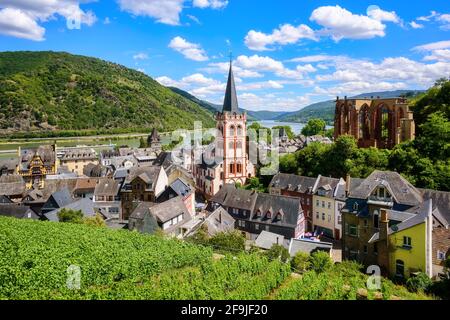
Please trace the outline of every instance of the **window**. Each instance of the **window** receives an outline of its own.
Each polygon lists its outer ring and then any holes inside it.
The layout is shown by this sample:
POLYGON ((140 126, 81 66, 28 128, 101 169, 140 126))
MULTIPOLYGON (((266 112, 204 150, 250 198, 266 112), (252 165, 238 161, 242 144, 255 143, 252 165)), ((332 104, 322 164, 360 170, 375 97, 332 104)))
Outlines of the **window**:
POLYGON ((356 225, 349 225, 349 227, 348 232, 350 236, 358 237, 358 229, 356 225))
POLYGON ((339 203, 338 206, 338 210, 341 211, 343 206, 343 204, 339 203))
POLYGON ((316 200, 316 206, 319 206, 320 204, 319 200, 316 200))
POLYGON ((367 227, 368 225, 368 220, 366 219, 364 219, 364 227, 367 227))
POLYGON ((412 242, 411 237, 404 236, 403 239, 403 247, 407 248, 411 248, 412 246, 412 242))
POLYGON ((359 207, 357 202, 356 201, 353 205, 353 211, 358 211, 358 209, 359 207))
POLYGON ((364 254, 367 254, 368 253, 368 249, 367 245, 364 245, 363 250, 364 254))
POLYGON ((374 243, 373 250, 374 254, 377 255, 378 253, 378 248, 377 243, 374 243))
POLYGON ((404 262, 401 260, 396 260, 396 276, 400 277, 404 277, 404 267, 405 269, 404 262))
POLYGON ((328 209, 331 209, 331 202, 328 202, 328 209))
POLYGON ((322 207, 325 208, 325 201, 322 201, 322 207))
POLYGON ((328 222, 331 222, 331 214, 328 214, 328 222))
POLYGON ((319 212, 316 212, 316 218, 318 221, 319 217, 319 212))
POLYGON ((259 230, 259 224, 255 224, 255 230, 259 230))
POLYGON ((310 205, 310 200, 308 197, 306 200, 306 204, 309 205, 310 205))
POLYGON ((338 222, 337 220, 338 225, 341 225, 342 223, 342 216, 340 215, 338 215, 338 222))
POLYGON ((325 213, 322 213, 322 220, 325 221, 325 213))
POLYGON ((442 261, 445 260, 445 253, 441 251, 437 251, 437 259, 442 261))
POLYGON ((379 228, 379 214, 377 210, 376 209, 373 213, 373 222, 374 228, 379 228))

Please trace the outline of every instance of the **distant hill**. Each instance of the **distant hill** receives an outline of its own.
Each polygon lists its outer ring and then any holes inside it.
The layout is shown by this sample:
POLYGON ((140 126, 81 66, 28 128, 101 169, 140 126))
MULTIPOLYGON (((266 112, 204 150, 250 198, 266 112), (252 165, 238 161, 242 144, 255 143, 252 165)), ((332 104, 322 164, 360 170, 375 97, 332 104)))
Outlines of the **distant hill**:
POLYGON ((99 59, 59 52, 25 52, 0 52, 0 127, 3 134, 34 131, 41 132, 46 131, 103 129, 108 130, 120 129, 125 131, 157 127, 160 130, 166 131, 181 128, 192 128, 195 120, 203 121, 205 127, 215 125, 211 111, 163 86, 145 74, 114 63, 104 61, 99 59))
MULTIPOLYGON (((208 111, 215 112, 222 110, 222 105, 215 104, 204 100, 198 99, 198 98, 183 90, 175 87, 167 87, 176 93, 194 102, 208 110, 208 111)), ((240 108, 240 111, 247 112, 247 119, 252 121, 259 120, 275 120, 282 116, 283 116, 289 113, 285 112, 261 111, 253 111, 240 108)))
MULTIPOLYGON (((286 115, 282 116, 277 119, 281 121, 296 122, 306 123, 309 119, 316 118, 320 118, 324 120, 329 124, 332 125, 334 121, 335 103, 334 99, 326 101, 315 103, 307 106, 296 112, 290 113, 286 115)), ((409 97, 413 97, 424 92, 423 90, 398 90, 394 91, 378 92, 364 93, 350 98, 369 98, 374 97, 387 98, 403 96, 409 97)))

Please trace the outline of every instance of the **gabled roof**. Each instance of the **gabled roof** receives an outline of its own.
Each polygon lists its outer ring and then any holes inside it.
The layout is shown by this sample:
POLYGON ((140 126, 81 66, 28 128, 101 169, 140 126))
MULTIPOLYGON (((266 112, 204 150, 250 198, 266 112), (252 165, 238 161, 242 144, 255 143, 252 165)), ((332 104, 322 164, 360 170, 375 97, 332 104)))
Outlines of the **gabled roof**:
POLYGON ((321 189, 325 191, 325 196, 330 198, 334 196, 334 191, 336 187, 337 187, 340 180, 336 178, 326 177, 319 175, 313 191, 315 193, 317 193, 319 189, 321 189))
POLYGON ((289 252, 291 256, 295 256, 298 252, 302 252, 304 253, 311 254, 317 251, 323 251, 330 252, 332 249, 333 244, 331 243, 326 242, 314 241, 306 239, 296 239, 292 238, 290 242, 289 248, 289 252))
POLYGON ((158 166, 142 166, 140 167, 135 167, 131 168, 128 175, 125 180, 125 184, 127 184, 131 183, 134 179, 138 177, 148 184, 152 183, 152 189, 154 183, 157 179, 162 167, 158 166))
POLYGON ((232 69, 232 64, 230 61, 230 65, 227 84, 224 100, 222 113, 223 112, 239 113, 238 106, 238 101, 237 97, 235 84, 234 77, 232 69))
POLYGON ((157 204, 149 208, 150 213, 157 218, 158 222, 164 223, 184 213, 184 217, 186 218, 190 217, 189 211, 183 201, 182 197, 176 197, 169 200, 159 204, 157 204))
POLYGON ((297 225, 297 221, 302 211, 300 202, 300 198, 296 197, 282 196, 278 195, 274 195, 263 193, 258 193, 257 196, 252 214, 252 218, 255 219, 257 216, 258 210, 261 214, 260 218, 261 222, 266 222, 265 217, 268 212, 271 212, 271 219, 266 221, 268 223, 275 224, 284 225, 292 227, 297 225), (278 213, 281 213, 281 217, 279 220, 277 217, 278 213))
POLYGON ((0 195, 0 204, 10 204, 14 202, 9 198, 10 197, 4 195, 0 195))
POLYGON ((15 175, 4 175, 0 176, 0 195, 2 195, 11 196, 24 194, 26 190, 26 185, 21 175, 13 174, 15 175))
POLYGON ((419 189, 423 196, 424 200, 432 199, 433 207, 433 213, 440 222, 447 226, 450 225, 450 192, 448 192, 426 189, 419 189))
POLYGON ((191 186, 180 178, 177 178, 169 187, 179 196, 185 196, 192 192, 192 190, 191 186))
POLYGON ((94 190, 99 180, 100 179, 94 178, 78 178, 76 183, 75 185, 74 192, 87 191, 94 190))
POLYGON ((36 220, 40 218, 27 206, 14 204, 0 204, 0 216, 5 216, 18 218, 23 219, 32 219, 36 220))
POLYGON ((45 217, 50 221, 55 221, 55 222, 59 221, 58 214, 62 209, 67 209, 77 211, 81 211, 85 217, 91 217, 95 216, 96 212, 97 212, 94 206, 94 202, 90 199, 86 198, 84 198, 77 201, 73 202, 54 210, 44 214, 45 217))
POLYGON ((74 200, 71 195, 71 194, 67 188, 63 188, 62 190, 55 192, 51 195, 56 204, 59 208, 63 207, 73 202, 74 200))
POLYGON ((225 207, 229 207, 252 211, 255 202, 256 201, 257 193, 254 191, 242 189, 238 189, 232 184, 225 184, 211 199, 211 201, 220 204, 225 207))
POLYGON ((0 159, 0 172, 4 169, 8 171, 13 171, 16 169, 19 164, 18 159, 16 158, 11 158, 7 159, 0 159))
POLYGON ((312 194, 312 190, 316 182, 317 178, 313 178, 304 176, 295 175, 293 174, 277 173, 272 179, 270 183, 271 187, 279 188, 283 190, 288 190, 297 192, 301 193, 305 193, 309 191, 309 189, 312 194))
POLYGON ((271 249, 273 245, 278 244, 276 245, 284 246, 284 241, 285 239, 283 235, 281 235, 263 230, 258 236, 255 241, 255 246, 259 248, 266 249, 271 249))
POLYGON ((207 228, 209 236, 213 236, 218 233, 222 232, 226 232, 234 230, 235 219, 221 206, 214 211, 205 219, 204 224, 207 228))
POLYGON ((349 197, 361 199, 367 199, 378 186, 385 186, 389 191, 397 203, 412 206, 416 206, 423 202, 423 197, 419 190, 417 189, 399 174, 391 171, 382 171, 376 170, 363 181, 357 188, 350 192, 349 197))
POLYGON ((95 187, 94 194, 96 196, 115 196, 119 193, 120 187, 120 182, 114 179, 110 178, 101 178, 98 182, 95 187))

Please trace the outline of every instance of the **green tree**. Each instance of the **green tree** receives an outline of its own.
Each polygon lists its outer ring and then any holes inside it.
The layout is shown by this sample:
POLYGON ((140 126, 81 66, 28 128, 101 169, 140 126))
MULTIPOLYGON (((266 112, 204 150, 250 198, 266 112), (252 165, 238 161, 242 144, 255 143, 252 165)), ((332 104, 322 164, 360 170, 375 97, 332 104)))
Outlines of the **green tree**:
POLYGON ((208 245, 213 246, 214 249, 220 252, 230 252, 234 253, 245 250, 245 238, 243 234, 237 230, 230 232, 222 232, 215 235, 208 240, 208 245))
POLYGON ((310 255, 306 253, 302 252, 297 252, 295 256, 291 259, 291 266, 294 272, 298 272, 302 273, 305 272, 311 268, 310 257, 310 255))
POLYGON ((406 287, 407 287, 409 291, 414 292, 422 291, 423 292, 427 292, 430 288, 432 284, 432 280, 428 277, 428 275, 422 272, 421 272, 416 275, 412 277, 409 278, 406 282, 406 287))
POLYGON ((81 210, 75 211, 76 210, 66 209, 64 208, 58 212, 58 218, 60 222, 77 223, 79 223, 78 224, 83 222, 83 214, 81 210))
POLYGON ((284 247, 281 245, 275 244, 265 253, 269 260, 271 261, 275 260, 279 260, 282 262, 286 262, 290 259, 289 251, 284 247))
POLYGON ((87 225, 90 225, 100 227, 106 227, 106 223, 101 214, 97 213, 96 213, 94 217, 86 217, 82 219, 82 222, 87 225))
POLYGON ((139 148, 147 148, 147 144, 144 138, 142 136, 139 141, 139 148))
POLYGON ((320 119, 310 119, 303 129, 302 129, 301 133, 306 136, 321 135, 325 134, 326 123, 324 120, 320 119))
POLYGON ((285 125, 280 125, 272 127, 272 130, 276 129, 281 130, 279 129, 284 129, 289 139, 293 139, 295 137, 295 133, 293 131, 291 126, 285 125))
POLYGON ((322 251, 317 251, 311 254, 309 261, 311 266, 311 269, 318 273, 320 273, 324 272, 328 270, 333 266, 333 262, 330 257, 329 253, 322 251))

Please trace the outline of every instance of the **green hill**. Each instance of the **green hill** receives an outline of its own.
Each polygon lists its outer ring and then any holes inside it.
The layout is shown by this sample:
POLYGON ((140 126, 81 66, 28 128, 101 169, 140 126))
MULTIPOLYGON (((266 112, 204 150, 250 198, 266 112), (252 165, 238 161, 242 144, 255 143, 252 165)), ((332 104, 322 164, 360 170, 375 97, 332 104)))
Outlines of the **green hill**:
MULTIPOLYGON (((319 102, 307 106, 296 112, 290 113, 286 115, 280 117, 276 120, 287 121, 305 123, 310 119, 315 118, 320 118, 326 121, 328 125, 333 125, 334 121, 335 104, 335 100, 329 100, 327 101, 319 102)), ((387 98, 403 96, 412 97, 424 92, 420 90, 395 90, 397 91, 374 92, 368 93, 364 93, 351 98, 367 98, 374 97, 387 98)))
POLYGON ((114 132, 134 131, 156 127, 163 131, 181 128, 192 128, 195 120, 203 121, 203 127, 214 126, 211 112, 175 93, 144 74, 117 64, 98 59, 59 52, 0 52, 0 127, 4 135, 18 132, 68 130, 100 130, 114 132))
MULTIPOLYGON (((354 299, 357 289, 364 286, 368 277, 353 266, 336 268, 328 273, 319 275, 311 270, 304 274, 304 278, 291 277, 290 266, 277 260, 269 261, 265 255, 242 253, 217 259, 209 248, 158 236, 150 236, 124 230, 115 230, 78 224, 47 222, 15 219, 0 216, 0 299, 88 299, 92 300, 133 299, 205 299, 237 300, 274 298, 285 299, 354 299), (80 290, 68 289, 68 276, 76 269, 80 270, 80 290), (344 285, 348 285, 349 289, 345 290, 344 285)), ((409 293, 404 287, 394 286, 390 281, 383 279, 382 291, 385 298, 389 298, 394 294, 399 297, 409 299, 427 298, 426 296, 409 293)), ((369 298, 373 298, 374 292, 369 292, 369 298)))

